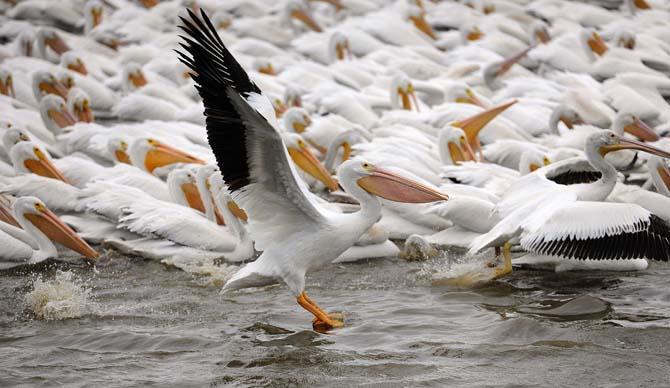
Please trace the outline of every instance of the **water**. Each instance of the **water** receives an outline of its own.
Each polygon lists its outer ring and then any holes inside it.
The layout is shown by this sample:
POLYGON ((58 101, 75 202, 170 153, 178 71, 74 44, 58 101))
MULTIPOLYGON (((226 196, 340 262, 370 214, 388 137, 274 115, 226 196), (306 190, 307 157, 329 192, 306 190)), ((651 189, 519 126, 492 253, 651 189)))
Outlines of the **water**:
POLYGON ((311 317, 298 306, 284 287, 272 287, 226 295, 219 294, 219 273, 190 274, 152 261, 113 256, 109 265, 94 271, 79 264, 47 263, 34 268, 0 272, 0 386, 139 386, 153 384, 163 387, 184 386, 399 386, 586 386, 629 387, 668 386, 670 382, 670 264, 655 264, 640 273, 553 273, 518 269, 502 280, 472 290, 435 285, 434 275, 442 272, 445 258, 427 262, 407 262, 396 258, 330 266, 309 276, 307 290, 327 310, 345 312, 347 327, 326 335, 311 331, 311 317), (62 308, 44 314, 44 300, 62 308))

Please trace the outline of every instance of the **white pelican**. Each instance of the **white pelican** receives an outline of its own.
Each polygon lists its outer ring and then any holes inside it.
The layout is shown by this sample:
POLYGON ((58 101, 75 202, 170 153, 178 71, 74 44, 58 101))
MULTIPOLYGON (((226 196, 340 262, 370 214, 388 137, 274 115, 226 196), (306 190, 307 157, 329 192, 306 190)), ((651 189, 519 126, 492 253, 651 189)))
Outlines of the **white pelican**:
POLYGON ((668 158, 669 153, 642 143, 624 138, 608 130, 593 133, 588 139, 585 151, 589 162, 602 176, 594 182, 566 186, 557 184, 545 178, 541 169, 518 180, 515 185, 516 190, 506 195, 496 207, 502 219, 491 231, 475 239, 469 249, 472 254, 488 247, 500 247, 514 237, 520 237, 521 248, 535 255, 541 255, 539 259, 544 265, 549 256, 557 269, 576 268, 590 268, 637 269, 646 267, 646 259, 668 261, 670 257, 670 228, 662 219, 636 204, 603 202, 612 191, 617 181, 617 173, 613 166, 603 158, 609 152, 625 149, 635 149, 668 158), (589 260, 584 266, 580 265, 580 260, 589 260), (611 259, 619 262, 611 267, 611 259))
POLYGON ((209 139, 220 166, 223 177, 235 199, 249 215, 249 227, 256 242, 256 248, 264 251, 257 260, 245 266, 224 285, 225 291, 274 283, 278 281, 284 282, 295 296, 299 304, 315 316, 314 326, 334 328, 343 326, 343 322, 334 318, 316 305, 305 293, 305 273, 311 268, 326 265, 355 243, 376 221, 382 211, 377 195, 391 200, 413 202, 431 202, 449 199, 446 195, 360 160, 346 161, 339 169, 340 185, 361 204, 361 209, 354 213, 344 214, 332 213, 315 205, 299 185, 279 134, 267 120, 244 99, 260 98, 260 92, 221 41, 206 15, 202 11, 202 20, 190 12, 191 20, 182 19, 184 29, 192 39, 184 47, 191 56, 181 53, 182 59, 192 70, 198 90, 204 101, 209 139))
POLYGON ((0 221, 0 243, 3 248, 0 254, 0 267, 5 268, 25 264, 35 264, 50 258, 55 258, 59 257, 57 249, 53 242, 56 242, 84 256, 90 261, 95 262, 99 254, 84 241, 70 228, 66 225, 39 199, 32 197, 23 197, 15 200, 12 206, 14 217, 22 229, 0 221))

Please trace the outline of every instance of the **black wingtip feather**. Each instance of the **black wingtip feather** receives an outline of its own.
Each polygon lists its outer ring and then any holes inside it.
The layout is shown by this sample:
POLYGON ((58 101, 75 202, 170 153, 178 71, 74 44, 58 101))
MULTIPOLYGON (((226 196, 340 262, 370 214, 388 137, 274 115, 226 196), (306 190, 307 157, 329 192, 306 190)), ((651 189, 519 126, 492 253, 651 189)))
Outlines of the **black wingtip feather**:
POLYGON ((225 91, 231 89, 240 94, 261 93, 260 89, 252 82, 246 72, 226 48, 204 10, 201 10, 201 19, 189 9, 188 14, 190 19, 179 17, 182 24, 178 27, 186 34, 180 37, 180 50, 175 50, 178 54, 178 58, 189 70, 205 106, 205 111, 208 140, 215 155, 224 180, 232 192, 236 192, 251 182, 247 148, 246 129, 225 91))

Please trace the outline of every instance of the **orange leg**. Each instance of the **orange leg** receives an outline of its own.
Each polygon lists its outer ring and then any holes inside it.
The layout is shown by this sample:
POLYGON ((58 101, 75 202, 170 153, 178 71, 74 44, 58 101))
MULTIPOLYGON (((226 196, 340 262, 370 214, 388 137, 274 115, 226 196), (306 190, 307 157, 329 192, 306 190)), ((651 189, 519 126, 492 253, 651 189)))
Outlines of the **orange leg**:
POLYGON ((299 305, 311 313, 315 316, 315 320, 313 322, 313 326, 321 323, 328 328, 336 328, 343 327, 343 322, 339 320, 332 318, 329 314, 324 311, 312 300, 303 292, 298 296, 297 301, 299 305))

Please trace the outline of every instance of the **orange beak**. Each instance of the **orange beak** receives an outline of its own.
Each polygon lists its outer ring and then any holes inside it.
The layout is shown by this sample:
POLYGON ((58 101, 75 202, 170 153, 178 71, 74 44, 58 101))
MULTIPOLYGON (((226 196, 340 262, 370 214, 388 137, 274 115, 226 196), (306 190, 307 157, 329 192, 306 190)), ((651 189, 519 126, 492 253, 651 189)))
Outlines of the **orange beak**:
POLYGON ((467 161, 476 161, 477 159, 473 150, 466 138, 458 144, 451 142, 448 143, 448 150, 453 162, 458 165, 462 162, 467 161))
POLYGON ((59 81, 49 82, 44 81, 39 84, 39 89, 46 94, 53 94, 61 96, 63 99, 67 99, 68 89, 61 83, 59 81))
POLYGON ((206 211, 203 202, 202 202, 200 193, 197 187, 194 183, 189 182, 181 185, 181 188, 185 196, 187 202, 190 207, 203 213, 207 212, 206 211))
POLYGON ((71 48, 67 45, 63 39, 58 36, 57 36, 53 38, 45 39, 46 46, 47 45, 48 46, 55 52, 59 55, 63 54, 63 53, 71 50, 71 48))
POLYGON ((15 98, 15 91, 13 85, 13 80, 11 75, 7 75, 9 76, 4 80, 0 80, 0 94, 4 95, 15 98))
POLYGON ((24 162, 24 166, 30 171, 38 175, 54 179, 60 180, 66 183, 69 183, 66 179, 58 169, 42 152, 41 150, 37 149, 35 151, 35 155, 37 159, 26 159, 24 162))
POLYGON ((410 16, 409 19, 411 20, 415 27, 428 36, 432 39, 436 41, 437 37, 433 30, 431 25, 426 21, 423 15, 418 16, 410 16))
POLYGON ((369 193, 391 201, 409 203, 424 203, 448 200, 447 195, 414 181, 388 171, 373 167, 371 175, 358 179, 357 183, 362 188, 369 193))
POLYGON ((542 29, 538 31, 537 30, 536 35, 537 39, 543 44, 547 44, 551 39, 550 35, 549 34, 546 30, 542 29))
POLYGON ((68 226, 64 223, 49 209, 43 208, 39 214, 25 214, 25 217, 53 241, 67 247, 72 250, 81 254, 91 261, 95 261, 99 257, 99 253, 92 248, 83 240, 68 226))
POLYGON ((90 123, 94 121, 93 113, 88 102, 88 100, 84 100, 81 106, 75 104, 74 109, 76 118, 81 122, 85 122, 90 123))
POLYGON ((593 52, 600 56, 604 55, 607 52, 608 48, 606 44, 597 32, 593 32, 592 36, 588 39, 587 43, 593 52))
POLYGON ((88 73, 87 69, 82 61, 78 59, 75 63, 71 63, 66 67, 71 70, 79 73, 83 75, 87 75, 88 73))
POLYGON ((321 182, 331 191, 336 191, 338 188, 338 184, 332 177, 323 165, 312 153, 306 146, 298 146, 300 148, 288 147, 289 154, 297 166, 310 175, 321 182))
POLYGON ((152 140, 151 143, 153 148, 148 151, 145 158, 145 168, 150 172, 157 168, 176 163, 206 164, 205 162, 199 159, 177 149, 157 141, 152 140))
POLYGON ((137 88, 139 88, 146 85, 147 81, 142 72, 137 72, 136 74, 134 73, 129 74, 128 77, 132 84, 137 88))
POLYGON ((159 0, 140 0, 141 4, 146 8, 152 8, 158 4, 159 2, 159 0))
POLYGON ((633 0, 634 5, 639 9, 649 9, 651 8, 647 1, 643 0, 633 0))
POLYGON ((271 63, 268 63, 267 65, 259 67, 258 70, 259 73, 261 73, 274 76, 276 73, 271 63))
POLYGON ((500 69, 497 74, 498 77, 504 74, 512 68, 514 64, 518 63, 522 59, 524 58, 533 47, 531 46, 521 52, 511 57, 504 60, 501 65, 500 69))
POLYGON ((248 216, 246 212, 242 209, 233 201, 228 201, 227 205, 230 212, 236 217, 241 220, 246 222, 248 220, 248 216))
POLYGON ((628 125, 624 127, 624 131, 644 141, 650 141, 650 142, 659 140, 660 136, 650 127, 636 116, 633 123, 628 125))
POLYGON ((291 14, 292 17, 300 21, 310 28, 313 31, 318 32, 322 32, 321 28, 311 16, 305 12, 301 10, 294 10, 291 14))
POLYGON ((72 125, 76 123, 77 121, 67 109, 63 109, 59 110, 52 109, 48 111, 48 116, 61 128, 65 128, 72 125))
POLYGON ((466 39, 469 41, 475 41, 481 39, 484 35, 484 34, 479 28, 475 27, 466 35, 466 39))
POLYGON ((664 164, 663 164, 657 168, 657 171, 664 185, 670 190, 670 169, 664 164))
POLYGON ((0 222, 4 222, 8 224, 12 225, 18 228, 21 228, 20 224, 16 220, 13 215, 9 202, 5 198, 0 195, 0 222))
POLYGON ((517 100, 512 100, 510 102, 493 107, 469 118, 453 123, 452 124, 453 126, 461 128, 465 132, 467 139, 470 144, 474 143, 479 133, 487 124, 501 113, 517 102, 517 100))
POLYGON ((126 164, 132 164, 129 156, 125 150, 116 150, 115 152, 115 156, 118 161, 118 162, 126 164))
POLYGON ((455 102, 462 103, 466 103, 476 105, 481 107, 485 109, 487 108, 485 104, 476 96, 472 90, 468 89, 467 91, 466 89, 466 96, 464 97, 458 97, 455 102))
POLYGON ((608 145, 601 147, 600 152, 603 156, 610 152, 626 149, 636 150, 659 156, 663 158, 670 158, 670 153, 660 149, 638 141, 628 139, 618 136, 619 144, 608 145))

